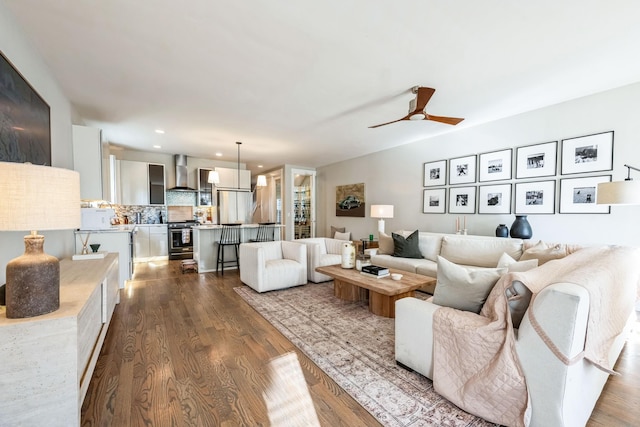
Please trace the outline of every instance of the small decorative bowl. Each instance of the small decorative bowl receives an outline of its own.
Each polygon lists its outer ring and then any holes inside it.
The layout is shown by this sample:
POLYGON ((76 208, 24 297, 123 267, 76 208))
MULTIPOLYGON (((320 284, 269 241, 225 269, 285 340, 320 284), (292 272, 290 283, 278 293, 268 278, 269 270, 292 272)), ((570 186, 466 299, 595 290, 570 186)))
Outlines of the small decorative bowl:
POLYGON ((400 280, 403 276, 402 274, 396 273, 392 273, 391 276, 392 280, 396 280, 396 281, 400 280))
POLYGON ((99 244, 91 244, 89 245, 94 253, 98 252, 98 250, 101 245, 99 244))

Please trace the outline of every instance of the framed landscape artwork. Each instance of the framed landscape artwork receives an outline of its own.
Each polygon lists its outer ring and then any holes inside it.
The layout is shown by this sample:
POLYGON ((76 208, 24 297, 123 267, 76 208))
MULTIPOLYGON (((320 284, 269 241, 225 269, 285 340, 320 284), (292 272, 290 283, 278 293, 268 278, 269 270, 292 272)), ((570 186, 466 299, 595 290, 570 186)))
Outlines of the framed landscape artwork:
POLYGON ((442 188, 440 189, 427 189, 423 190, 423 213, 445 213, 446 199, 446 189, 442 188))
POLYGON ((602 133, 562 140, 562 157, 561 164, 562 168, 561 175, 590 172, 605 171, 613 170, 613 152, 614 132, 611 131, 602 133))
POLYGON ((597 205, 597 187, 599 183, 607 182, 611 182, 611 175, 602 176, 579 178, 570 178, 560 180, 560 208, 559 210, 561 214, 572 213, 601 213, 606 214, 610 213, 610 205, 597 205))
POLYGON ((541 181, 522 183, 516 183, 515 190, 515 214, 555 214, 555 180, 549 181, 541 181))
POLYGON ((476 186, 470 187, 453 187, 449 188, 449 213, 475 214, 476 198, 476 186))
POLYGON ((511 200, 512 184, 501 184, 499 185, 487 185, 479 187, 478 204, 478 210, 479 214, 511 214, 511 200))
POLYGON ((449 184, 453 185, 457 184, 472 183, 476 183, 476 155, 472 155, 464 157, 451 159, 449 161, 449 184))
POLYGON ((518 147, 516 153, 516 179, 550 176, 555 176, 557 167, 557 141, 521 147, 518 147))
POLYGON ((481 154, 479 155, 479 182, 505 180, 512 179, 512 149, 506 149, 504 150, 481 154))
POLYGON ((51 166, 51 142, 50 119, 50 107, 39 95, 5 57, 1 52, 0 54, 0 161, 15 162, 20 163, 29 162, 36 165, 44 165, 51 166))
POLYGON ((447 166, 446 160, 439 160, 441 161, 430 162, 424 163, 424 175, 423 186, 427 187, 434 186, 441 186, 446 184, 447 166))

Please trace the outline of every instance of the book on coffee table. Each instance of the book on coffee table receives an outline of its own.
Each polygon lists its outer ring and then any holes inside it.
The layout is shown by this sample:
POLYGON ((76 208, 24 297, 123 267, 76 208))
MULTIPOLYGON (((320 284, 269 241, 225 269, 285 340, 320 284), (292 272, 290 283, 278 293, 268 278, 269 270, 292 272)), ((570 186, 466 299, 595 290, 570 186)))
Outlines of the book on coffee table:
POLYGON ((362 269, 362 273, 369 274, 375 276, 380 276, 389 275, 390 273, 389 269, 385 267, 382 267, 374 265, 369 265, 367 266, 363 266, 362 269))
POLYGON ((389 273, 383 274, 374 274, 368 273, 364 271, 361 271, 361 274, 368 277, 376 278, 380 278, 389 277, 390 275, 389 273))

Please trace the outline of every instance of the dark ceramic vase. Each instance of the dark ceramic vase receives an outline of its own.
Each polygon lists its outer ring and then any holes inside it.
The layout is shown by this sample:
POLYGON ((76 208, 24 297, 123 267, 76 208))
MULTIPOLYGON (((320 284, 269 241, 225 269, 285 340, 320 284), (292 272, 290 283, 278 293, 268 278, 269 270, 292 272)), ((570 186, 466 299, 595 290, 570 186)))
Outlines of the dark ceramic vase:
POLYGON ((509 231, 508 227, 504 224, 499 224, 499 225, 496 229, 495 233, 496 237, 501 237, 505 238, 509 236, 509 231))
POLYGON ((530 224, 527 219, 527 215, 517 215, 516 218, 511 227, 510 236, 513 238, 530 239, 532 236, 532 229, 530 224))

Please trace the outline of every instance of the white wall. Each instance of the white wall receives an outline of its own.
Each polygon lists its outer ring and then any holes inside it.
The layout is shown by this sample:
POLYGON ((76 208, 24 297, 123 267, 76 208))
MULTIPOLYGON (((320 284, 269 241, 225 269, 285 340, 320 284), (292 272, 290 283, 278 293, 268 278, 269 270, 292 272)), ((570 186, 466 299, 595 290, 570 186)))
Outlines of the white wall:
MULTIPOLYGON (((455 214, 422 214, 422 187, 423 163, 481 153, 507 148, 554 141, 561 139, 614 130, 614 171, 583 175, 613 174, 613 180, 623 180, 626 176, 625 162, 640 168, 640 121, 637 117, 640 106, 640 83, 555 105, 554 106, 466 129, 355 159, 318 168, 318 234, 327 235, 330 226, 346 226, 354 238, 363 238, 372 233, 377 234, 377 220, 369 217, 368 207, 366 218, 335 217, 335 186, 364 182, 366 204, 391 204, 395 206, 395 218, 386 220, 386 233, 399 229, 419 229, 425 231, 455 232, 455 214)), ((527 216, 533 228, 533 239, 588 244, 611 244, 640 245, 640 206, 612 206, 610 214, 578 214, 532 215, 527 216)), ((496 226, 501 222, 510 226, 516 215, 476 215, 466 215, 469 234, 494 235, 496 226)), ((398 126, 430 126, 426 123, 399 123, 398 126)), ((556 190, 559 194, 559 179, 565 176, 557 176, 556 190)), ((636 179, 640 179, 640 173, 635 173, 636 179)))
MULTIPOLYGON (((51 122, 52 154, 52 166, 73 169, 72 145, 72 108, 42 59, 24 35, 2 3, 0 3, 0 50, 50 106, 51 122)), ((0 232, 0 285, 5 282, 5 267, 7 262, 24 252, 23 236, 29 233, 21 232, 0 232)), ((45 237, 45 252, 60 258, 72 255, 74 248, 73 231, 68 231, 41 232, 45 237)))

